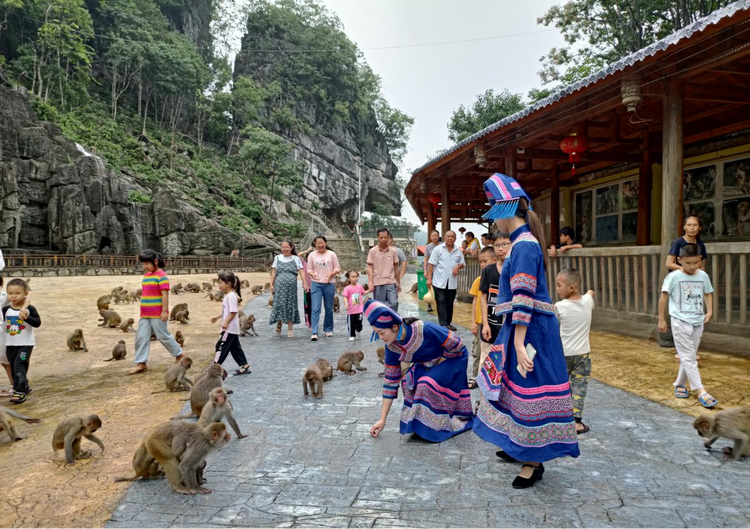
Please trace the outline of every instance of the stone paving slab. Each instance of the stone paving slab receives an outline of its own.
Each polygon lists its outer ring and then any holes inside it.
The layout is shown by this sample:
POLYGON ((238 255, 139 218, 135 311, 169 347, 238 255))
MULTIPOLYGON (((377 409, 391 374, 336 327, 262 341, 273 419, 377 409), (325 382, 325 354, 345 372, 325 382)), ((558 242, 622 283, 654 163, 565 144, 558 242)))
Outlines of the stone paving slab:
MULTIPOLYGON (((345 314, 335 314, 335 337, 310 343, 305 326, 296 326, 296 338, 277 337, 266 323, 270 314, 266 295, 254 299, 245 310, 256 315, 259 337, 241 339, 254 373, 244 377, 228 378, 226 385, 234 390, 232 401, 246 439, 233 441, 209 459, 206 475, 212 494, 188 497, 173 494, 165 481, 134 483, 106 527, 640 527, 750 527, 750 459, 721 463, 719 449, 708 453, 691 427, 692 417, 594 381, 590 383, 585 420, 593 429, 580 439, 582 456, 547 463, 544 479, 531 490, 517 491, 509 486, 519 467, 497 460, 494 448, 469 432, 438 445, 397 433, 400 402, 396 402, 380 439, 370 438, 369 429, 380 414, 382 379, 374 351, 379 344, 370 343, 367 323, 361 340, 347 342, 345 314), (323 400, 303 399, 300 379, 306 367, 322 356, 334 364, 340 354, 349 350, 364 350, 367 370, 354 376, 340 375, 326 383, 323 400)), ((400 312, 431 319, 431 315, 419 312, 410 295, 404 295, 400 312)), ((470 333, 460 328, 459 334, 470 344, 470 333)))

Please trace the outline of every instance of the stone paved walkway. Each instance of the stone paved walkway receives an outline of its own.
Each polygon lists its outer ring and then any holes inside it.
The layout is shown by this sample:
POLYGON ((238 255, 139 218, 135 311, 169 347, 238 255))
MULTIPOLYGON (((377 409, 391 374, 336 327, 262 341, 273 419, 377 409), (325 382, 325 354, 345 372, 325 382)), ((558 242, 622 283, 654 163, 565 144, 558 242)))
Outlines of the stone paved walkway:
MULTIPOLYGON (((530 490, 518 491, 509 487, 518 466, 497 461, 492 446, 468 432, 439 445, 398 435, 399 404, 395 408, 380 439, 372 439, 367 432, 381 411, 379 368, 366 323, 364 338, 351 344, 346 340, 345 314, 337 314, 334 338, 311 343, 304 325, 296 328, 297 338, 275 337, 271 326, 256 325, 261 337, 242 339, 253 369, 252 376, 229 378, 226 385, 235 391, 232 399, 242 430, 250 436, 240 441, 235 438, 208 461, 207 477, 214 494, 188 497, 172 494, 165 481, 134 483, 106 527, 224 527, 228 526, 381 527, 745 527, 750 526, 750 460, 721 463, 719 451, 706 452, 691 426, 691 417, 594 381, 590 385, 586 417, 593 430, 581 438, 582 457, 549 462, 543 481, 530 490), (327 383, 322 401, 302 398, 301 374, 320 355, 333 363, 343 351, 364 349, 366 371, 353 376, 339 376, 327 383)), ((266 322, 270 312, 266 294, 252 301, 246 311, 266 322)), ((401 311, 404 315, 417 310, 409 295, 403 296, 401 311)), ((462 329, 461 336, 469 341, 469 333, 462 329)))

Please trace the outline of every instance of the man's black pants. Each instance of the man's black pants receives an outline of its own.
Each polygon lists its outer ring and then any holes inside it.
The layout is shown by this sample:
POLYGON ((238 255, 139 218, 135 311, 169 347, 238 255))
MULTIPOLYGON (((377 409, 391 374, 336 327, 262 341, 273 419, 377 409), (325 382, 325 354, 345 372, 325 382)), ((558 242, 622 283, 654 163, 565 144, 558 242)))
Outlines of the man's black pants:
POLYGON ((456 296, 456 289, 440 288, 433 286, 435 301, 438 314, 439 324, 444 327, 446 327, 452 323, 454 304, 456 296))

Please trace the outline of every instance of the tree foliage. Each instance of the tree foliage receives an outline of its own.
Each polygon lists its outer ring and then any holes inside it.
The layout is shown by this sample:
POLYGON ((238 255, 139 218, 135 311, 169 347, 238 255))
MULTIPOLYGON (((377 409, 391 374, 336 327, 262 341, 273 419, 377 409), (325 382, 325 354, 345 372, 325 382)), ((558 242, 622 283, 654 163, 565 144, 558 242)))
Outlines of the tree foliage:
POLYGON ((525 108, 522 95, 511 93, 506 89, 496 95, 492 88, 477 96, 474 103, 469 107, 462 105, 454 111, 448 124, 449 138, 453 142, 457 143, 490 125, 525 108))
POLYGON ((541 25, 558 27, 565 41, 565 46, 552 48, 541 60, 543 67, 539 74, 543 85, 564 86, 587 76, 603 67, 661 39, 724 6, 730 4, 734 0, 619 0, 615 2, 608 0, 570 0, 562 4, 551 7, 537 22, 541 25))

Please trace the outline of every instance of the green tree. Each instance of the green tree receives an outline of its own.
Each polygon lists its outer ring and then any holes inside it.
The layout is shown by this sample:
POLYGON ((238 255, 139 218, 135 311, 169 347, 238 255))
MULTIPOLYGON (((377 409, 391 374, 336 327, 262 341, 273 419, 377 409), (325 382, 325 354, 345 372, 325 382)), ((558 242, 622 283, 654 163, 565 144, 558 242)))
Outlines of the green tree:
POLYGON ((385 139, 387 145, 392 158, 396 163, 401 164, 406 153, 411 130, 414 123, 414 118, 391 106, 383 98, 379 98, 375 103, 374 108, 378 123, 378 129, 385 139))
POLYGON ((724 6, 730 4, 734 0, 619 0, 615 2, 608 0, 570 0, 563 4, 551 7, 537 22, 546 26, 553 26, 559 29, 565 41, 565 46, 553 48, 541 60, 543 67, 539 74, 544 85, 564 86, 582 78, 682 28, 724 6))
POLYGON ((469 107, 462 105, 454 111, 448 124, 449 138, 453 142, 457 143, 490 125, 523 109, 525 105, 521 94, 512 94, 506 89, 496 95, 493 89, 488 89, 482 94, 478 95, 476 101, 469 107))

